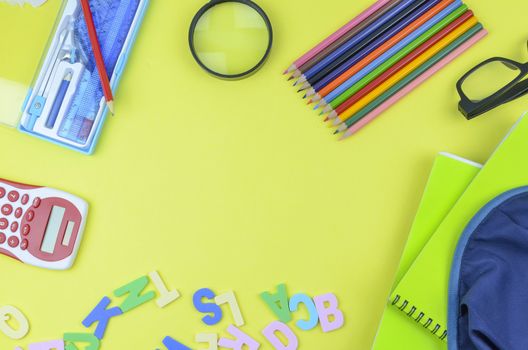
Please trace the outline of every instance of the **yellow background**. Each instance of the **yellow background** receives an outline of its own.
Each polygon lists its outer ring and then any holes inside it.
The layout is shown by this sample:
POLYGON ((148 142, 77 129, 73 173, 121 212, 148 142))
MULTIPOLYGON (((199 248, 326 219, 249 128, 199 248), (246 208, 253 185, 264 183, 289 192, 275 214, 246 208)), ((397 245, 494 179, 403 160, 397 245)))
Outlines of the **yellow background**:
MULTIPOLYGON (((33 342, 59 338, 63 332, 84 330, 80 322, 105 294, 156 268, 169 286, 182 292, 182 298, 162 310, 152 302, 111 321, 101 349, 156 349, 167 334, 195 348, 194 335, 204 331, 223 332, 232 319, 226 308, 222 324, 210 329, 199 321, 203 315, 194 310, 191 297, 198 288, 208 287, 219 293, 234 289, 247 324, 243 329, 263 342, 262 349, 272 349, 259 333, 274 317, 257 295, 284 281, 291 294, 301 291, 313 295, 329 292, 337 293, 346 318, 345 328, 325 335, 320 329, 304 332, 294 328, 302 349, 362 350, 370 348, 412 219, 436 152, 450 151, 482 163, 526 106, 526 97, 469 122, 457 112, 456 80, 473 65, 492 56, 503 56, 525 62, 528 58, 526 50, 528 6, 524 0, 468 1, 491 35, 351 139, 339 143, 281 75, 288 64, 370 4, 370 0, 285 1, 258 0, 273 21, 275 40, 271 57, 263 69, 249 79, 230 83, 208 76, 194 62, 188 49, 187 32, 192 17, 204 1, 153 0, 116 96, 116 116, 108 120, 94 156, 85 156, 12 130, 0 127, 0 176, 12 180, 60 188, 86 198, 92 207, 77 263, 67 272, 54 272, 26 266, 8 258, 0 258, 0 305, 17 305, 30 319, 31 333, 21 341, 11 341, 0 333, 0 348, 8 349, 33 342)), ((59 6, 59 0, 50 0, 43 8, 23 10, 0 5, 0 72, 29 83, 59 6)), ((409 345, 394 348, 411 349, 409 345)))

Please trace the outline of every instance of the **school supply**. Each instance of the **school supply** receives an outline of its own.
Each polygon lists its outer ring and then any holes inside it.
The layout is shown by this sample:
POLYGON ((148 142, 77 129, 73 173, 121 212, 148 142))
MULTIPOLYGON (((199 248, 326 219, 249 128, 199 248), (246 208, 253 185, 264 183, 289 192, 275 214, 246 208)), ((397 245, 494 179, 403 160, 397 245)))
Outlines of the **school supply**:
POLYGON ((86 222, 88 206, 84 200, 65 192, 50 188, 23 184, 0 179, 0 253, 16 259, 27 264, 48 269, 63 270, 71 267, 77 254, 86 222))
POLYGON ((365 86, 339 105, 328 117, 331 118, 337 118, 342 122, 354 114, 379 92, 382 92, 386 90, 385 86, 390 87, 418 68, 441 51, 445 51, 454 43, 460 45, 483 28, 469 12, 467 12, 469 18, 463 17, 452 23, 425 43, 405 57, 370 83, 365 86))
MULTIPOLYGON (((358 24, 333 42, 327 47, 322 50, 314 57, 294 71, 290 79, 297 78, 317 64, 323 59, 363 30, 389 11, 398 4, 402 0, 392 0, 382 5, 378 10, 374 11, 358 24)), ((352 21, 353 22, 357 21, 357 18, 362 17, 362 15, 361 15, 352 21)), ((365 11, 369 13, 369 10, 365 11)))
POLYGON ((366 113, 358 121, 348 128, 341 138, 344 139, 356 133, 376 118, 382 113, 400 100, 440 70, 470 48, 487 35, 487 31, 482 30, 466 42, 452 52, 446 57, 429 69, 419 77, 413 80, 412 81, 414 74, 412 74, 380 96, 362 111, 357 114, 366 113), (397 91, 401 86, 405 86, 401 90, 397 91), (370 108, 375 107, 373 110, 370 108), (393 94, 396 90, 397 92, 393 94))
POLYGON ((449 290, 449 337, 448 342, 450 350, 497 349, 523 350, 528 348, 525 329, 528 324, 528 304, 526 300, 526 287, 528 283, 528 276, 525 271, 528 260, 528 187, 524 186, 503 193, 486 204, 473 218, 460 237, 453 261, 449 290))
POLYGON ((451 264, 458 239, 470 220, 485 204, 498 195, 513 188, 524 186, 528 183, 528 166, 524 162, 525 155, 528 150, 528 118, 522 116, 516 125, 499 146, 444 219, 391 295, 391 305, 421 325, 432 334, 445 340, 448 333, 447 327, 447 317, 448 283, 451 264))
POLYGON ((88 0, 80 0, 81 5, 85 21, 93 55, 95 59, 96 65, 103 91, 106 101, 107 106, 111 113, 114 114, 113 103, 113 96, 108 77, 101 49, 94 22, 93 17, 88 0))
MULTIPOLYGON (((1 109, 7 113, 0 115, 0 122, 18 128, 20 131, 86 154, 93 153, 102 130, 109 108, 105 105, 105 89, 101 83, 97 61, 100 61, 93 52, 89 33, 94 31, 87 26, 80 1, 75 0, 64 0, 48 43, 31 85, 26 87, 16 81, 11 84, 8 80, 0 79, 4 91, 13 95, 1 109), (22 111, 18 118, 13 115, 17 109, 22 111), (27 88, 25 98, 21 91, 27 88)), ((105 68, 110 80, 111 90, 115 90, 121 78, 148 4, 148 0, 91 0, 89 4, 93 19, 93 26, 97 32, 105 68)), ((112 97, 107 97, 110 103, 112 97)))
MULTIPOLYGON (((364 27, 309 68, 310 61, 323 51, 319 48, 315 49, 317 53, 312 55, 299 66, 299 62, 294 62, 286 71, 293 74, 290 78, 298 78, 294 85, 301 85, 300 92, 305 91, 303 98, 309 98, 308 103, 318 102, 314 109, 323 108, 321 115, 326 115, 325 121, 330 120, 338 127, 336 133, 351 130, 345 134, 345 138, 360 130, 355 124, 366 125, 365 121, 373 121, 372 112, 376 110, 377 115, 389 106, 386 102, 395 96, 399 99, 409 92, 399 93, 403 88, 415 88, 427 77, 436 72, 476 42, 474 38, 482 39, 486 32, 470 10, 459 0, 427 0, 407 1, 403 0, 397 3, 387 3, 379 6, 378 11, 389 5, 394 6, 372 21, 375 11, 366 11, 369 15, 362 14, 353 28, 358 28, 361 22, 370 21, 364 27)), ((342 29, 333 37, 342 37, 342 29)))
POLYGON ((265 12, 255 3, 250 0, 212 0, 203 6, 194 17, 191 24, 188 37, 191 53, 198 64, 206 71, 216 77, 233 80, 249 76, 257 71, 265 62, 271 50, 273 39, 273 32, 271 23, 265 12))
MULTIPOLYGON (((473 162, 448 153, 440 153, 435 160, 406 243, 395 278, 394 287, 400 281, 436 229, 483 166, 473 162)), ((435 339, 419 328, 413 320, 388 303, 383 315, 372 350, 391 350, 402 347, 407 344, 412 344, 416 348, 422 350, 444 349, 445 345, 435 339)))
POLYGON ((340 86, 327 97, 321 100, 320 105, 322 106, 326 105, 322 112, 332 112, 339 113, 351 106, 342 107, 342 105, 350 100, 357 93, 375 79, 379 77, 383 77, 382 81, 385 81, 388 75, 387 70, 397 71, 408 63, 413 61, 417 57, 416 52, 423 52, 428 48, 435 44, 447 35, 473 17, 473 13, 467 9, 467 6, 460 5, 457 9, 417 38, 391 56, 384 62, 367 74, 359 74, 353 77, 340 86))
POLYGON ((469 120, 501 105, 514 100, 528 94, 528 80, 523 80, 528 74, 528 63, 522 63, 501 57, 493 57, 477 65, 464 75, 457 83, 457 90, 460 97, 459 107, 459 111, 469 120))
MULTIPOLYGON (((427 59, 439 46, 432 47, 430 51, 421 56, 386 81, 381 84, 354 105, 345 111, 335 119, 334 125, 339 125, 335 133, 340 132, 352 127, 355 123, 359 121, 371 111, 395 93, 418 77, 425 73, 432 67, 446 57, 467 40, 475 36, 479 39, 483 38, 486 34, 479 23, 471 29, 428 60, 427 59), (421 66, 415 67, 419 64, 425 61, 421 66)), ((451 40, 447 36, 445 40, 451 40)))
MULTIPOLYGON (((307 97, 311 97, 312 101, 318 101, 331 93, 336 95, 327 99, 329 102, 351 86, 365 75, 394 55, 439 22, 450 18, 451 14, 458 15, 462 14, 465 10, 460 0, 453 2, 450 0, 443 0, 424 15, 416 20, 385 42, 379 47, 359 62, 348 69, 347 71, 335 78, 326 77, 312 87, 307 92, 307 97), (360 78, 346 86, 342 83, 348 82, 351 77, 360 78), (335 91, 337 87, 345 89, 340 92, 335 91), (364 72, 363 76, 357 72, 364 72)), ((310 84, 306 83, 301 88, 308 88, 310 84)))
POLYGON ((291 73, 297 70, 301 70, 304 65, 341 38, 362 23, 373 14, 375 13, 388 3, 397 1, 379 0, 374 4, 333 34, 328 37, 315 47, 295 61, 284 73, 285 74, 291 73))

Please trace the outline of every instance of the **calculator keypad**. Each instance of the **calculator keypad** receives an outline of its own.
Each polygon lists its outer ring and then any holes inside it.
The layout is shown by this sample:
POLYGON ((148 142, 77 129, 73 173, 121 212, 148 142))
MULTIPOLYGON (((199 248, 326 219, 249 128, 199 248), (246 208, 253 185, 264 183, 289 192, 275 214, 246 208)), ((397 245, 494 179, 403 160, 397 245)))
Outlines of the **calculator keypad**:
POLYGON ((41 199, 37 197, 33 198, 22 190, 14 190, 0 186, 0 215, 0 249, 3 245, 7 245, 12 248, 19 248, 22 250, 27 250, 29 245, 29 240, 25 238, 29 236, 31 229, 30 224, 27 223, 22 226, 20 220, 25 217, 28 222, 33 220, 35 216, 35 212, 31 209, 31 205, 35 208, 41 205, 41 199))

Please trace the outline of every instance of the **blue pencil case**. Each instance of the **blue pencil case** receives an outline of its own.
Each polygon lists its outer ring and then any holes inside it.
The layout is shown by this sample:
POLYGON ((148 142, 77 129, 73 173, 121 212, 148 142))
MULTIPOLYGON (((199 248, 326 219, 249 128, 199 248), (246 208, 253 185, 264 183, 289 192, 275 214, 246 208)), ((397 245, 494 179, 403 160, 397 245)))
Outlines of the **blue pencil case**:
MULTIPOLYGON (((18 127, 20 131, 86 154, 93 153, 102 130, 108 111, 80 3, 78 0, 64 0, 51 36, 31 87, 28 92, 22 107, 22 112, 18 127)), ((148 5, 149 0, 91 0, 90 4, 107 73, 114 94, 119 83, 148 5)))

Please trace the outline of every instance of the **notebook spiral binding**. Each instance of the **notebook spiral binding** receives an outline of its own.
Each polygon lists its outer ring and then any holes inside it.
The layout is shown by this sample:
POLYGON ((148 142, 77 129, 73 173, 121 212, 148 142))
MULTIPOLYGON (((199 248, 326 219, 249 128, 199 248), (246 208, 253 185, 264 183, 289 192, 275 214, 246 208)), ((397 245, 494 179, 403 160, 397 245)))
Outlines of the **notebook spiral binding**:
POLYGON ((435 323, 433 319, 427 317, 423 312, 419 312, 417 316, 416 314, 418 310, 416 306, 410 304, 408 300, 402 299, 400 295, 396 295, 392 301, 392 305, 396 307, 401 311, 406 313, 407 316, 411 318, 416 322, 420 323, 423 327, 427 329, 433 334, 437 336, 441 341, 446 341, 447 335, 447 330, 439 324, 435 323), (439 331, 444 328, 443 332, 439 331))

